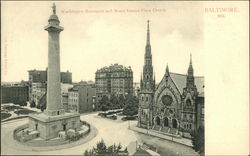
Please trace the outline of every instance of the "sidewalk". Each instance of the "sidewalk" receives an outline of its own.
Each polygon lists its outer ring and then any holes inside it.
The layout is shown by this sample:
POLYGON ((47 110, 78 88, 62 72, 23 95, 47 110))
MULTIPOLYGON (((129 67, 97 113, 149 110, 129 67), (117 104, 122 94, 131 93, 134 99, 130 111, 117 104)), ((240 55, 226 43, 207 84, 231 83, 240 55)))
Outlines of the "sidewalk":
POLYGON ((162 134, 152 130, 149 130, 141 128, 136 127, 136 125, 132 125, 131 124, 130 129, 136 132, 143 133, 147 135, 149 135, 157 137, 168 140, 178 143, 188 146, 192 147, 192 144, 191 140, 184 138, 177 138, 162 134))
POLYGON ((160 154, 153 151, 149 149, 147 149, 146 152, 148 152, 150 155, 155 156, 160 156, 160 154))

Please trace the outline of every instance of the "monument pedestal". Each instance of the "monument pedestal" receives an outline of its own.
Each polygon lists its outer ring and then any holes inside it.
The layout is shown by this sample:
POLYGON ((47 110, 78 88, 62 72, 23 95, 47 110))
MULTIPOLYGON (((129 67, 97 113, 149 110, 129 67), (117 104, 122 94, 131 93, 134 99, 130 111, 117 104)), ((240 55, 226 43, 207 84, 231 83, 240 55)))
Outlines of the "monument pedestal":
POLYGON ((48 115, 44 113, 39 113, 41 114, 34 114, 30 116, 29 117, 29 129, 37 131, 39 131, 39 136, 43 139, 47 140, 52 139, 58 137, 58 135, 60 131, 64 131, 67 132, 67 130, 72 129, 76 131, 78 131, 80 128, 80 114, 70 113, 65 113, 61 115, 49 116, 48 115))
POLYGON ((65 110, 63 109, 59 109, 61 110, 45 110, 44 113, 49 116, 52 116, 61 115, 65 114, 65 110))

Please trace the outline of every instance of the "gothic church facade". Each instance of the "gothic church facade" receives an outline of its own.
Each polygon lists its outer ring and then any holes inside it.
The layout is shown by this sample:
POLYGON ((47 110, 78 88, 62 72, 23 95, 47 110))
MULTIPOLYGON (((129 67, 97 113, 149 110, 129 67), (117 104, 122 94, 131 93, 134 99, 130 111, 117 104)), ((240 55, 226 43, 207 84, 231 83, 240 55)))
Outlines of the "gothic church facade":
POLYGON ((155 77, 153 72, 152 57, 150 41, 149 21, 148 20, 147 29, 147 38, 145 50, 143 72, 140 83, 139 103, 138 120, 138 127, 149 129, 159 132, 159 133, 175 135, 190 137, 190 132, 196 129, 200 126, 204 126, 204 77, 195 77, 193 68, 192 64, 192 60, 190 57, 190 63, 188 68, 187 75, 180 74, 168 72, 170 71, 167 65, 165 73, 160 83, 156 86, 155 81, 155 77))

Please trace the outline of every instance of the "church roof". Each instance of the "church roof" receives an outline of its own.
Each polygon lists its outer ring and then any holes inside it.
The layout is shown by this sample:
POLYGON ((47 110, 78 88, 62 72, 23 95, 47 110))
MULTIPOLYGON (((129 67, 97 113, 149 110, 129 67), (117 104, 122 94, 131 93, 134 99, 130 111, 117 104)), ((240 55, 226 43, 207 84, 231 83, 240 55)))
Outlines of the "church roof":
MULTIPOLYGON (((180 92, 181 93, 183 93, 183 90, 186 86, 186 78, 187 76, 183 74, 173 73, 170 72, 170 76, 176 85, 176 86, 180 92)), ((194 77, 196 79, 194 79, 196 87, 197 87, 197 92, 198 90, 199 94, 203 94, 204 96, 204 77, 200 76, 194 77)))

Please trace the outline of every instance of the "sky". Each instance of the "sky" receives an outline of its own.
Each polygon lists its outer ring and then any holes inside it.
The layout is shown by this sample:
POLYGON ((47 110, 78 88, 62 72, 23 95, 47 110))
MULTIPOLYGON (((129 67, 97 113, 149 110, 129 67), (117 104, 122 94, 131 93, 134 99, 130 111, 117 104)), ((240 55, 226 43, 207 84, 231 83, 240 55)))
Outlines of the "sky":
MULTIPOLYGON (((204 54, 203 41, 203 8, 201 2, 176 2, 172 1, 168 2, 127 2, 123 1, 117 2, 63 2, 57 1, 56 3, 58 16, 60 21, 60 25, 64 27, 64 31, 60 33, 60 47, 61 71, 65 71, 69 70, 72 74, 73 81, 76 82, 83 80, 94 80, 96 70, 109 65, 117 63, 126 66, 131 66, 134 78, 134 82, 139 82, 141 73, 143 68, 146 39, 147 20, 150 20, 150 39, 153 58, 153 66, 156 77, 156 82, 160 82, 165 72, 167 63, 171 72, 186 74, 188 67, 191 53, 193 62, 194 75, 199 76, 204 76, 204 64, 203 58, 204 54)), ((3 1, 1 10, 2 36, 1 66, 2 70, 1 78, 4 82, 28 80, 28 70, 36 69, 43 70, 47 67, 48 55, 48 33, 43 29, 48 23, 48 19, 52 12, 52 2, 16 2, 3 1)))

